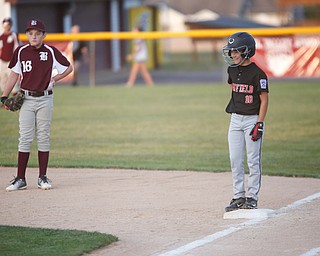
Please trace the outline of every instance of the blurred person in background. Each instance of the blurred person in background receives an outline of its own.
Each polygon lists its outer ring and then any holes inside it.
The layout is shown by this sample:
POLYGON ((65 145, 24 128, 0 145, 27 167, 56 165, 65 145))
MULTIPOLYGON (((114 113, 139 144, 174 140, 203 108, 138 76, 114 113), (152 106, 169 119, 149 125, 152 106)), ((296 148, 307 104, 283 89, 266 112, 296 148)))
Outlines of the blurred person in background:
MULTIPOLYGON (((10 18, 4 18, 2 22, 3 30, 2 34, 0 36, 0 86, 2 93, 10 73, 10 69, 8 67, 10 61, 13 55, 14 50, 19 46, 17 34, 11 31, 12 25, 12 19, 10 18)), ((16 94, 19 89, 18 83, 17 83, 14 88, 12 92, 14 94, 16 94)))
MULTIPOLYGON (((67 56, 71 56, 73 64, 74 69, 73 74, 72 85, 74 86, 78 85, 78 78, 79 70, 81 66, 82 63, 87 63, 88 59, 88 48, 86 42, 77 40, 72 40, 68 45, 66 51, 67 56)), ((80 26, 78 25, 73 25, 70 32, 73 34, 78 34, 80 31, 80 26)))
MULTIPOLYGON (((139 70, 147 86, 152 87, 154 83, 152 78, 147 68, 146 62, 148 57, 146 41, 144 39, 140 38, 136 38, 134 41, 134 48, 132 53, 127 56, 127 60, 129 61, 133 61, 129 77, 127 83, 127 87, 133 87, 135 83, 139 70)), ((135 27, 132 32, 139 32, 143 31, 143 27, 135 27)))

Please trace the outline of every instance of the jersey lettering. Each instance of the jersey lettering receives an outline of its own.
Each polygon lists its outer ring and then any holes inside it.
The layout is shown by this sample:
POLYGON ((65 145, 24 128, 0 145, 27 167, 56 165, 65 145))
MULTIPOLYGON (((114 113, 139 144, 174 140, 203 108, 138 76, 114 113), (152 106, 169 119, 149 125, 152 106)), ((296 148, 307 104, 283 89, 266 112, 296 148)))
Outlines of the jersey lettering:
POLYGON ((48 60, 48 52, 41 52, 39 53, 40 55, 40 59, 41 61, 45 61, 48 60))
POLYGON ((31 60, 27 60, 29 61, 21 61, 21 63, 23 67, 23 73, 28 72, 30 72, 32 69, 32 64, 31 60))
POLYGON ((246 93, 252 94, 254 90, 254 86, 245 84, 234 84, 233 82, 232 86, 232 90, 235 92, 246 93))
POLYGON ((253 102, 253 96, 251 95, 246 95, 245 98, 245 103, 248 104, 252 104, 253 102))

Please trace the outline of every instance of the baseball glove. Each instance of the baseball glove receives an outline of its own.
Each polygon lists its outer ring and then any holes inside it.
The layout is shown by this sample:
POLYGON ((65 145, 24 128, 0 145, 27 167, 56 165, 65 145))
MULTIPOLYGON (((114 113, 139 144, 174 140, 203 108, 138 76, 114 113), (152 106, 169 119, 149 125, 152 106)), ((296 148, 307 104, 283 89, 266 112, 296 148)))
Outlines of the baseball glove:
POLYGON ((15 112, 19 110, 22 106, 25 97, 23 93, 19 91, 14 97, 9 98, 4 101, 3 105, 5 108, 6 109, 15 112))

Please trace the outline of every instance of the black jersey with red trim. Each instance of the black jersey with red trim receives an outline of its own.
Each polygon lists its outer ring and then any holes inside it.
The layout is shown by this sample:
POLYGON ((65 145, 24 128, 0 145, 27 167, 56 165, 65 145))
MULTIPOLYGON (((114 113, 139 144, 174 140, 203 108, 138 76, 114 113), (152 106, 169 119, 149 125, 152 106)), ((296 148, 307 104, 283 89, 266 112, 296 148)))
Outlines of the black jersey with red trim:
POLYGON ((232 91, 230 102, 226 108, 226 113, 235 113, 243 115, 258 115, 260 108, 260 92, 269 92, 268 85, 268 80, 267 76, 264 71, 257 66, 254 62, 253 62, 246 66, 228 67, 228 83, 231 87, 232 91))
POLYGON ((9 64, 9 68, 16 73, 20 74, 22 77, 20 88, 32 91, 43 91, 47 89, 50 83, 51 79, 53 75, 53 71, 56 70, 60 74, 64 72, 68 67, 70 63, 64 55, 55 47, 44 44, 39 48, 35 48, 29 44, 20 46, 16 49, 12 58, 9 64))

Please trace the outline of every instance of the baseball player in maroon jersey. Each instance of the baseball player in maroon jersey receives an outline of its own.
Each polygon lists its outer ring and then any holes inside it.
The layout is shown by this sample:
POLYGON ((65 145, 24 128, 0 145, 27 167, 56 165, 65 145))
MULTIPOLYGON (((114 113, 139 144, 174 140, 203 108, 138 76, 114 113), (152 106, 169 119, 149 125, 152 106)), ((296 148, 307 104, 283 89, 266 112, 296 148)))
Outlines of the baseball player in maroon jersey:
POLYGON ((229 66, 227 70, 228 76, 228 80, 232 93, 230 101, 225 111, 231 114, 231 118, 228 135, 229 150, 233 181, 233 190, 234 196, 230 203, 225 209, 226 212, 239 209, 252 209, 257 208, 258 196, 261 184, 261 158, 262 140, 264 129, 264 120, 267 112, 268 104, 268 79, 264 71, 259 68, 254 62, 249 59, 255 54, 255 40, 251 35, 245 32, 239 32, 229 36, 228 43, 222 50, 225 60, 229 66), (244 154, 246 149, 247 161, 249 171, 247 192, 245 186, 244 154))
MULTIPOLYGON (((2 22, 3 29, 3 33, 0 36, 0 87, 2 92, 3 92, 5 84, 6 84, 10 71, 10 69, 8 69, 8 65, 13 55, 14 50, 18 47, 18 39, 16 33, 15 33, 11 31, 12 23, 12 19, 10 18, 4 18, 2 22)), ((15 88, 16 92, 19 88, 15 88)))
POLYGON ((73 69, 69 61, 63 56, 61 52, 54 47, 44 44, 43 41, 46 36, 46 31, 44 23, 39 20, 34 19, 27 22, 26 32, 29 43, 18 47, 15 51, 9 65, 11 71, 0 102, 5 102, 20 74, 22 78, 20 89, 23 94, 25 98, 19 113, 19 131, 20 135, 18 149, 18 165, 17 176, 5 190, 10 191, 25 189, 27 185, 25 177, 27 165, 29 159, 31 144, 34 138, 34 134, 36 134, 38 149, 39 176, 38 181, 38 188, 43 189, 50 189, 52 186, 50 181, 46 176, 49 157, 50 145, 50 131, 53 108, 53 88, 54 84, 68 75, 73 69), (55 76, 53 70, 57 70, 57 74, 55 76))

